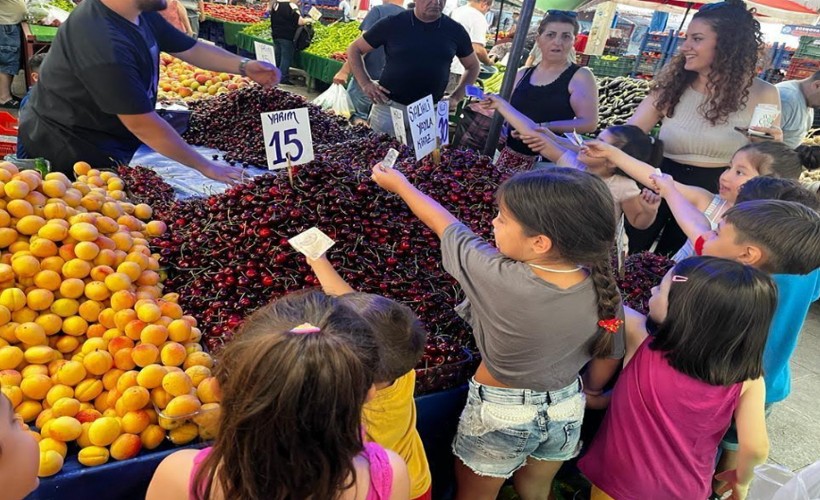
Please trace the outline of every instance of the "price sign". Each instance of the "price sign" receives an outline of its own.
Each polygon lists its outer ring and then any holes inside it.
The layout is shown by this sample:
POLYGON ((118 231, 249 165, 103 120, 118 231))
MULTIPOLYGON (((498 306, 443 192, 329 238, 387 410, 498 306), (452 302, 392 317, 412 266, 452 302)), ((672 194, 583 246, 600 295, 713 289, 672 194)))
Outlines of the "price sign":
POLYGON ((442 100, 437 105, 437 130, 441 145, 445 145, 449 144, 449 100, 442 100))
POLYGON ((436 119, 436 110, 433 104, 432 97, 429 95, 407 106, 408 115, 416 158, 419 160, 431 153, 436 149, 436 138, 437 134, 436 119))
POLYGON ((262 113, 261 115, 268 167, 271 170, 287 167, 287 161, 289 156, 292 165, 298 165, 310 162, 314 159, 313 145, 308 112, 307 108, 296 109, 262 113))
POLYGON ((314 21, 318 21, 322 17, 322 13, 315 7, 311 7, 311 8, 308 13, 309 17, 311 17, 314 21))
POLYGON ((256 57, 256 60, 263 61, 276 65, 275 54, 274 47, 260 42, 254 41, 254 45, 256 57))
POLYGON ((391 107, 391 116, 394 130, 394 134, 396 138, 401 144, 407 145, 406 130, 404 124, 404 114, 401 109, 391 107))

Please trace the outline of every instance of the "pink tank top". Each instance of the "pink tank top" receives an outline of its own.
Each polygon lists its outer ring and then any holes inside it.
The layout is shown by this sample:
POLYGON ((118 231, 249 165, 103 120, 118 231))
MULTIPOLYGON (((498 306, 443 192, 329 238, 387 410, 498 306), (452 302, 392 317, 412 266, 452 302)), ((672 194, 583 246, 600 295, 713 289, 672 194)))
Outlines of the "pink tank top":
MULTIPOLYGON (((386 451, 379 445, 375 443, 365 443, 365 447, 361 455, 368 460, 370 472, 370 481, 369 488, 366 500, 389 500, 392 489, 393 477, 393 471, 386 451)), ((189 498, 196 498, 195 494, 197 489, 194 483, 195 476, 203 462, 211 451, 213 447, 208 447, 199 451, 193 460, 193 465, 189 481, 189 498)), ((199 490, 200 498, 204 493, 205 489, 204 485, 200 485, 199 490)))
POLYGON ((729 426, 739 399, 742 383, 725 386, 714 386, 690 377, 674 369, 666 360, 663 352, 650 350, 649 338, 644 341, 622 373, 615 387, 611 403, 601 428, 579 465, 581 470, 593 484, 617 500, 674 499, 686 500, 707 498, 710 494, 711 482, 718 445, 729 426))

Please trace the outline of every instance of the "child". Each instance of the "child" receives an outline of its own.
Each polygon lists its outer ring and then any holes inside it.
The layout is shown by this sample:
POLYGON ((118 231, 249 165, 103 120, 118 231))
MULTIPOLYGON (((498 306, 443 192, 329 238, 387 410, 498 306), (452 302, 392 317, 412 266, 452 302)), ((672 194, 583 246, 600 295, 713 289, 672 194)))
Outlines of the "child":
MULTIPOLYGON (((802 171, 802 164, 800 155, 782 143, 773 141, 751 143, 739 149, 733 156, 729 168, 720 176, 719 194, 714 194, 702 188, 675 183, 675 186, 682 196, 699 211, 705 214, 713 228, 724 213, 734 204, 740 187, 749 179, 759 176, 773 176, 785 178, 797 179, 802 171)), ((638 182, 646 186, 653 186, 654 182, 651 177, 660 171, 647 164, 631 157, 620 150, 601 141, 591 141, 584 144, 583 151, 588 156, 607 159, 616 165, 638 182)), ((680 250, 671 258, 676 262, 695 254, 692 240, 688 240, 680 250)))
POLYGON ((416 428, 416 408, 413 396, 415 385, 415 366, 423 354, 427 333, 416 315, 406 306, 394 301, 377 295, 355 292, 336 271, 325 255, 316 260, 306 259, 328 295, 338 296, 341 302, 356 311, 371 325, 380 351, 378 367, 375 374, 376 395, 364 407, 366 438, 370 441, 375 442, 399 454, 407 465, 411 481, 410 497, 414 499, 430 499, 432 494, 430 471, 422 441, 416 428))
POLYGON ((756 177, 745 183, 740 189, 736 202, 738 204, 746 201, 757 200, 775 200, 790 201, 802 204, 816 211, 820 210, 820 196, 809 190, 798 182, 792 179, 784 179, 772 177, 756 177))
MULTIPOLYGON (((617 171, 615 165, 605 159, 592 157, 579 152, 578 146, 554 134, 548 129, 538 128, 534 122, 511 106, 508 102, 497 96, 491 95, 481 103, 484 108, 497 110, 522 136, 522 140, 543 156, 558 166, 575 168, 587 171, 604 179, 612 194, 616 205, 616 219, 620 220, 622 213, 631 226, 641 229, 647 229, 654 222, 660 200, 648 189, 641 190, 635 181, 617 171)), ((634 157, 651 164, 659 164, 663 154, 662 143, 644 133, 640 128, 633 126, 612 126, 601 132, 599 140, 608 143, 634 157)))
POLYGON ((468 300, 457 309, 470 324, 483 359, 470 385, 467 405, 461 418, 452 450, 459 459, 456 466, 458 499, 495 499, 505 480, 514 475, 516 491, 524 498, 535 498, 550 490, 552 480, 561 463, 578 455, 579 437, 584 411, 584 397, 577 374, 593 357, 585 387, 598 392, 617 369, 624 352, 622 330, 623 309, 611 269, 610 254, 616 231, 613 199, 602 179, 574 169, 558 168, 518 173, 504 183, 496 193, 500 212, 493 222, 496 248, 483 241, 442 206, 413 187, 399 171, 375 165, 372 178, 383 188, 399 195, 420 220, 441 238, 443 266, 460 284, 468 300))
POLYGON ((765 391, 761 358, 776 302, 776 289, 771 279, 762 272, 732 261, 708 257, 693 257, 678 263, 653 290, 649 303, 649 317, 659 325, 653 337, 647 334, 646 317, 627 309, 625 366, 614 389, 611 403, 602 427, 578 466, 593 484, 592 500, 631 499, 704 499, 709 495, 714 459, 720 440, 734 416, 738 424, 740 443, 737 469, 724 475, 736 499, 743 499, 753 477, 753 468, 767 459, 768 447, 764 410, 765 391))
MULTIPOLYGON (((31 88, 38 83, 39 79, 40 68, 45 58, 46 53, 41 53, 33 56, 30 61, 31 78, 32 86, 20 102, 20 109, 21 111, 26 104, 31 93, 31 88)), ((16 156, 21 159, 27 158, 27 155, 18 137, 16 156)))
POLYGON ((29 433, 24 430, 19 419, 15 414, 11 402, 4 393, 0 393, 0 484, 3 488, 2 498, 13 500, 22 499, 35 490, 39 484, 38 474, 40 453, 37 442, 29 433))
POLYGON ((223 397, 218 432, 213 447, 176 452, 161 462, 149 487, 146 499, 276 498, 361 499, 408 500, 409 484, 406 467, 399 456, 372 443, 364 444, 361 428, 362 406, 375 392, 373 385, 373 368, 378 361, 378 351, 370 327, 356 312, 317 290, 285 296, 262 308, 247 318, 238 335, 220 353, 215 372, 223 397))

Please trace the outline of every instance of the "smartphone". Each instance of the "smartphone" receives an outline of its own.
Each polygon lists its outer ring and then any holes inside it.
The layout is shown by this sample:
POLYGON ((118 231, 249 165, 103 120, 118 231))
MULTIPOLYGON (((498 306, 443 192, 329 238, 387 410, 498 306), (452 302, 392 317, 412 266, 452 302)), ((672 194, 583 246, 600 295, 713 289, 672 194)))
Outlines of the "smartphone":
POLYGON ((775 139, 773 135, 758 132, 749 130, 749 128, 734 127, 735 130, 744 134, 748 136, 753 137, 764 139, 774 140, 775 139))

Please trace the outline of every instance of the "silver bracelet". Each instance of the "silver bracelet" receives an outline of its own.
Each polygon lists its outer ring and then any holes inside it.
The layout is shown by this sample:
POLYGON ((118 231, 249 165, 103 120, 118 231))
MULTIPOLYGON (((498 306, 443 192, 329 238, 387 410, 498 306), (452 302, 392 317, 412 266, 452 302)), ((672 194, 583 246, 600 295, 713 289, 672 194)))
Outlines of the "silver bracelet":
POLYGON ((246 77, 247 76, 246 71, 246 66, 250 60, 251 59, 245 58, 243 58, 240 63, 239 68, 239 73, 242 77, 246 77))

